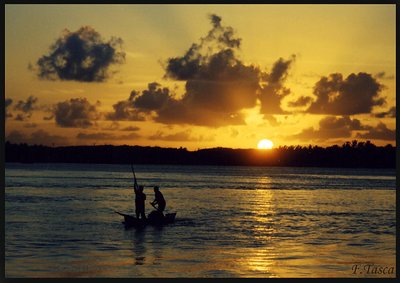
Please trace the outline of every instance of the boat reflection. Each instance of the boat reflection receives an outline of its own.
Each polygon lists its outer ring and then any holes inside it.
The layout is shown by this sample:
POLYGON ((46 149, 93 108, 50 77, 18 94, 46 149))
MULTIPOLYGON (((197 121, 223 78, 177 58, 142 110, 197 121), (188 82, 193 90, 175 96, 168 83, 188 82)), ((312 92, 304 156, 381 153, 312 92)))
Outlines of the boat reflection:
POLYGON ((134 260, 134 265, 141 265, 145 264, 146 258, 145 256, 147 251, 145 243, 145 229, 134 229, 133 238, 133 248, 134 256, 135 262, 134 260))

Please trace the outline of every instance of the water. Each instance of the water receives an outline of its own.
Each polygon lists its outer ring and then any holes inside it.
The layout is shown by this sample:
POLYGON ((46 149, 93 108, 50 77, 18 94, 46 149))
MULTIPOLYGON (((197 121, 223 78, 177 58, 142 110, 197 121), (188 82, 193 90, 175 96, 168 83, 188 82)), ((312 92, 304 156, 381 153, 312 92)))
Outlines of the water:
MULTIPOLYGON (((128 165, 58 164, 5 164, 5 277, 395 277, 395 269, 393 274, 373 274, 373 267, 395 268, 395 201, 396 183, 395 170, 357 169, 184 166, 135 166, 139 184, 145 185, 148 202, 153 199, 152 185, 159 185, 167 201, 167 212, 177 212, 176 223, 159 228, 149 226, 142 230, 125 230, 121 222, 122 218, 112 210, 133 214, 132 174, 128 165), (366 273, 367 264, 373 264, 366 273)), ((147 201, 146 212, 152 211, 147 201)))

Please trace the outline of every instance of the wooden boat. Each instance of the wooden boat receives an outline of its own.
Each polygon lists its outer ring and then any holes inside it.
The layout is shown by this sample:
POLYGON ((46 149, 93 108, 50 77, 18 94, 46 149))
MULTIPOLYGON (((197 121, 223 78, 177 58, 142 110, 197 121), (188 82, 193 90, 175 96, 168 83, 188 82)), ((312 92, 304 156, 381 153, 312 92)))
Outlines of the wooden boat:
POLYGON ((135 227, 136 228, 144 227, 148 225, 159 226, 161 226, 169 224, 174 222, 175 220, 176 213, 168 213, 164 215, 161 213, 157 211, 153 211, 148 215, 147 219, 139 219, 133 216, 116 211, 114 212, 124 217, 124 221, 122 222, 125 226, 127 228, 135 227))

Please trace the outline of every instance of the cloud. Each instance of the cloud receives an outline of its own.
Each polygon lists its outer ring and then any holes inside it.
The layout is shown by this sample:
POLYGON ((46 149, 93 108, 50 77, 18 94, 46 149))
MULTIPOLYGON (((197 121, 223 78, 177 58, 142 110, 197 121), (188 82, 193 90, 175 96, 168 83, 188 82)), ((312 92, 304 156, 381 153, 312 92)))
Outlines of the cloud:
POLYGON ((263 74, 258 67, 244 64, 236 55, 240 47, 241 39, 235 36, 234 28, 221 25, 222 18, 216 15, 210 15, 212 28, 205 37, 200 38, 199 43, 193 43, 183 56, 167 59, 165 78, 186 81, 184 95, 178 100, 170 94, 169 99, 164 99, 162 107, 158 107, 156 121, 167 124, 171 123, 178 124, 190 124, 216 127, 227 125, 244 124, 244 116, 239 112, 243 109, 255 107, 256 103, 259 81, 263 74))
POLYGON ((279 107, 280 101, 290 91, 282 86, 287 75, 287 71, 294 58, 287 60, 279 59, 274 65, 270 74, 261 71, 259 67, 244 64, 236 54, 240 50, 241 39, 236 36, 232 27, 222 25, 222 18, 214 14, 210 18, 212 29, 197 42, 192 44, 188 50, 181 56, 167 59, 165 63, 165 78, 181 81, 185 81, 185 91, 179 97, 169 89, 164 87, 155 82, 149 84, 148 89, 141 92, 133 91, 128 100, 120 101, 114 105, 114 112, 107 114, 108 119, 121 120, 142 120, 146 117, 163 124, 182 124, 212 127, 219 127, 229 125, 245 125, 243 110, 255 107, 261 91, 263 97, 264 109, 268 109, 266 105, 278 105, 272 112, 282 113, 279 107), (269 99, 270 94, 277 96, 269 99))
POLYGON ((139 131, 140 129, 139 127, 133 126, 129 126, 122 128, 121 128, 119 123, 115 121, 113 121, 109 124, 101 127, 101 130, 112 131, 128 131, 132 132, 139 131))
POLYGON ((291 138, 303 140, 323 140, 335 138, 347 138, 351 137, 353 131, 365 130, 367 128, 361 124, 360 120, 356 119, 352 119, 348 116, 338 117, 333 116, 329 116, 320 120, 319 125, 319 129, 316 130, 312 127, 304 129, 299 133, 289 137, 291 138))
POLYGON ((342 115, 350 115, 366 113, 371 113, 373 106, 382 106, 385 102, 385 98, 380 97, 380 92, 385 87, 369 74, 361 72, 357 74, 352 73, 345 79, 343 79, 343 75, 339 73, 332 74, 327 77, 323 77, 315 84, 313 92, 317 99, 309 106, 308 113, 319 114, 342 115))
POLYGON ((8 136, 6 138, 9 142, 16 143, 38 144, 45 145, 50 145, 57 144, 64 145, 68 142, 68 138, 67 138, 63 136, 56 135, 52 135, 45 131, 41 129, 40 129, 30 134, 32 135, 28 136, 16 130, 10 132, 8 136))
POLYGON ((25 102, 22 100, 18 101, 16 105, 14 107, 15 110, 18 110, 26 113, 31 112, 35 109, 35 106, 34 106, 38 100, 39 99, 33 96, 29 96, 25 102))
POLYGON ((87 128, 93 126, 93 121, 98 120, 100 117, 96 107, 99 103, 91 105, 86 98, 72 98, 66 101, 57 103, 54 108, 53 111, 55 118, 56 124, 61 127, 72 128, 87 128))
MULTIPOLYGON (((32 112, 36 109, 36 105, 38 100, 38 98, 33 96, 29 96, 26 101, 20 100, 15 104, 13 109, 20 112, 13 118, 18 121, 25 121, 29 119, 32 115, 32 112)), ((11 104, 9 101, 8 103, 10 103, 9 106, 11 104)), ((7 101, 6 100, 6 103, 7 105, 7 101)))
POLYGON ((136 91, 132 91, 130 96, 127 100, 119 101, 113 105, 114 111, 112 112, 106 113, 105 117, 109 120, 118 121, 126 120, 127 121, 143 121, 145 120, 145 116, 137 109, 135 109, 134 102, 135 97, 137 96, 137 92, 136 91))
POLYGON ((333 116, 329 116, 324 118, 319 122, 320 129, 328 129, 326 130, 334 129, 347 128, 350 130, 362 130, 363 128, 359 119, 352 119, 347 116, 340 117, 338 118, 333 116))
MULTIPOLYGON (((73 33, 66 28, 61 35, 50 47, 49 53, 39 58, 36 64, 38 69, 37 74, 39 78, 51 80, 69 80, 85 82, 101 82, 106 80, 110 75, 110 65, 121 64, 125 61, 125 53, 122 49, 122 38, 112 37, 108 42, 104 41, 99 33, 89 26, 83 26, 73 33)), ((34 67, 30 66, 31 70, 34 67)))
POLYGON ((380 122, 379 123, 376 127, 367 126, 368 132, 364 133, 359 133, 357 134, 357 138, 370 139, 387 140, 391 141, 395 141, 396 139, 396 130, 392 130, 388 129, 386 125, 384 123, 380 122))
POLYGON ((9 118, 13 117, 13 115, 7 111, 9 106, 11 106, 11 105, 13 102, 14 101, 10 98, 6 98, 5 101, 5 117, 6 119, 9 118))
POLYGON ((170 92, 168 88, 161 88, 159 83, 154 82, 148 84, 148 89, 143 91, 140 96, 136 91, 130 95, 136 98, 133 101, 133 106, 141 110, 142 111, 147 112, 159 109, 170 99, 170 92))
POLYGON ((389 75, 389 76, 383 71, 381 72, 380 72, 374 75, 376 76, 373 76, 377 79, 385 79, 390 80, 394 79, 394 76, 393 75, 389 75))
POLYGON ((173 141, 203 141, 208 140, 203 137, 204 136, 193 137, 190 130, 186 130, 170 134, 166 134, 161 131, 157 131, 157 133, 149 137, 150 140, 154 140, 173 141))
POLYGON ((13 130, 6 136, 6 140, 12 143, 26 143, 27 139, 26 136, 19 131, 15 130, 13 130))
POLYGON ((139 131, 140 129, 139 127, 133 126, 127 126, 129 127, 122 128, 121 131, 139 131))
POLYGON ((281 58, 276 62, 274 64, 271 73, 263 75, 266 80, 262 84, 260 93, 261 109, 261 113, 266 114, 283 114, 286 112, 281 109, 281 102, 283 98, 290 94, 290 90, 283 85, 288 75, 288 71, 290 67, 293 63, 295 59, 295 55, 292 55, 287 61, 281 58))
POLYGON ((308 105, 314 100, 311 97, 307 96, 302 96, 297 99, 297 100, 288 102, 288 106, 293 107, 303 107, 308 105))
POLYGON ((280 107, 281 100, 291 92, 283 85, 288 74, 288 70, 294 60, 295 56, 285 60, 281 58, 275 62, 270 73, 265 72, 256 66, 246 64, 236 56, 240 50, 241 38, 237 37, 233 28, 222 24, 222 17, 212 14, 209 18, 212 26, 209 32, 195 43, 181 56, 169 58, 165 61, 165 78, 185 82, 185 89, 183 94, 178 96, 169 89, 155 82, 148 84, 148 88, 141 92, 134 90, 127 100, 119 101, 113 105, 114 111, 106 115, 107 119, 114 120, 127 120, 138 121, 148 119, 165 124, 181 124, 214 127, 220 127, 230 125, 245 125, 245 115, 242 110, 253 108, 257 105, 258 100, 261 100, 261 109, 265 119, 276 122, 271 115, 285 113, 280 107))
POLYGON ((374 117, 381 118, 387 117, 391 118, 395 118, 396 116, 396 107, 394 106, 395 107, 391 107, 388 111, 382 112, 381 112, 374 114, 374 117))
POLYGON ((16 121, 22 121, 20 122, 28 120, 31 116, 31 114, 28 114, 20 113, 16 115, 14 119, 16 121))
POLYGON ((86 140, 120 140, 135 139, 139 137, 140 137, 140 135, 136 133, 132 133, 127 135, 117 135, 109 133, 100 132, 94 133, 80 133, 82 132, 78 133, 76 137, 77 139, 86 140))
POLYGON ((213 13, 210 17, 212 28, 205 37, 200 38, 199 43, 193 43, 191 46, 182 57, 174 57, 167 60, 166 72, 165 77, 180 80, 187 80, 196 78, 202 71, 203 67, 208 65, 211 54, 215 55, 221 52, 229 50, 237 49, 240 47, 241 39, 236 37, 233 28, 228 26, 226 27, 221 24, 222 18, 214 14, 213 13))

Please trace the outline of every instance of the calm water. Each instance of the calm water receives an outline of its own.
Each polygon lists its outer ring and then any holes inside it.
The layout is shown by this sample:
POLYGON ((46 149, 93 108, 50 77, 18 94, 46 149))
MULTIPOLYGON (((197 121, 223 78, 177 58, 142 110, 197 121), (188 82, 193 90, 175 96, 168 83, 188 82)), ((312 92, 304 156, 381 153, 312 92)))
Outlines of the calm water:
MULTIPOLYGON (((353 273, 354 264, 363 267, 368 264, 384 267, 395 267, 395 201, 396 183, 395 170, 291 168, 164 166, 135 166, 139 183, 149 187, 144 189, 149 202, 153 199, 152 185, 159 185, 167 201, 167 211, 177 212, 176 223, 161 228, 147 227, 142 230, 125 230, 121 222, 122 218, 112 210, 130 213, 134 211, 132 176, 129 165, 37 164, 5 164, 5 267, 6 277, 357 277, 396 276, 379 274, 353 273)), ((146 205, 146 213, 151 211, 150 205, 146 205)))

